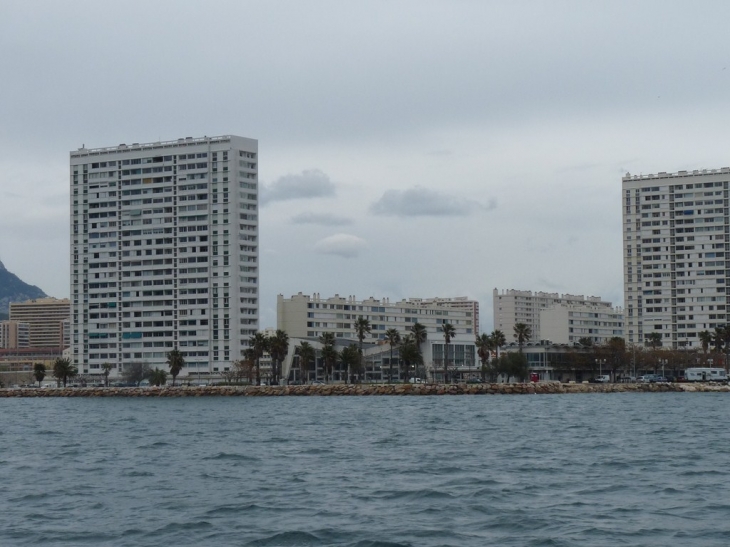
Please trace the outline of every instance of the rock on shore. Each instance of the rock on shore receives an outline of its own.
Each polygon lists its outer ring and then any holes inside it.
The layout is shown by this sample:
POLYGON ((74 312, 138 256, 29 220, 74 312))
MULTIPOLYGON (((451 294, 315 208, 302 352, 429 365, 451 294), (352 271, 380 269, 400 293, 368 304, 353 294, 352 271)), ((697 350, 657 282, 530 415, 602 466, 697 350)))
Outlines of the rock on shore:
POLYGON ((730 386, 710 383, 687 384, 671 383, 647 384, 564 384, 557 382, 542 382, 519 384, 399 384, 343 384, 288 386, 176 386, 128 388, 22 388, 0 389, 0 397, 189 397, 212 396, 361 396, 394 395, 468 395, 598 393, 643 392, 730 392, 730 386))

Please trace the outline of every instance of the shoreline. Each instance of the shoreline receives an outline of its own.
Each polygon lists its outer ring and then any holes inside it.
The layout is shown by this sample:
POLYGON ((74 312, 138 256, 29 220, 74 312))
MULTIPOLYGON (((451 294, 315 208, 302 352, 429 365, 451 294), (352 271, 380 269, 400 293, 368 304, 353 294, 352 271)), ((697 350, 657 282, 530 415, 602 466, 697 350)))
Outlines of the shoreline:
POLYGON ((611 384, 564 384, 557 382, 544 382, 540 383, 508 384, 340 384, 285 386, 196 386, 131 387, 43 388, 0 388, 0 398, 26 397, 169 397, 234 396, 262 397, 283 396, 429 396, 452 395, 506 395, 551 394, 654 392, 730 392, 730 386, 712 383, 611 384))

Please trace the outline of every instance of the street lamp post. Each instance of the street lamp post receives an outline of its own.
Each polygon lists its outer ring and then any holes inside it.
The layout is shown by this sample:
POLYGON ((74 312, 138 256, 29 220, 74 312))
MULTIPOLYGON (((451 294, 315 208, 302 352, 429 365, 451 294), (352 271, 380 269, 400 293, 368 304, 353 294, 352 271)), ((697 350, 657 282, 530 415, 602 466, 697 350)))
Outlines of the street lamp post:
POLYGON ((662 377, 665 377, 665 365, 668 363, 667 359, 659 359, 659 361, 662 366, 662 377))
POLYGON ((595 359, 595 361, 599 367, 599 376, 602 376, 602 365, 606 363, 606 360, 604 359, 595 359))

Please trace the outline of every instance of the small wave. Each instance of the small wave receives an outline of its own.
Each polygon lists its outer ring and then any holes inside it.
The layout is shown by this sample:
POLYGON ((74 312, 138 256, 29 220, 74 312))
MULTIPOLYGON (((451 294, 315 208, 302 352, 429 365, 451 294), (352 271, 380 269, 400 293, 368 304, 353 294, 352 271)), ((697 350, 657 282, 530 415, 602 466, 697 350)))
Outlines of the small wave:
POLYGON ((39 493, 35 494, 27 494, 16 498, 8 500, 13 503, 17 503, 27 501, 37 501, 45 499, 51 497, 46 493, 39 493))
POLYGON ((153 443, 139 446, 138 448, 141 450, 146 450, 162 448, 164 447, 171 446, 171 444, 163 441, 158 441, 153 443))
POLYGON ((242 454, 233 453, 219 452, 217 455, 211 456, 203 458, 205 460, 224 460, 243 461, 247 461, 251 462, 258 461, 258 458, 253 457, 242 454))
POLYGON ((275 534, 271 536, 251 541, 244 545, 254 547, 281 547, 307 545, 321 545, 321 539, 313 534, 301 531, 290 531, 275 534))
POLYGON ((130 472, 126 474, 126 476, 131 477, 146 477, 153 476, 153 473, 144 471, 130 471, 130 472))
POLYGON ((264 509, 263 507, 253 503, 249 504, 235 505, 227 505, 223 506, 215 507, 205 512, 205 514, 211 516, 217 516, 229 514, 239 514, 249 512, 251 511, 264 509))
POLYGON ((393 500, 396 499, 417 500, 440 499, 453 499, 455 496, 446 492, 430 489, 417 489, 419 490, 395 491, 391 491, 379 490, 368 496, 361 496, 364 498, 372 498, 393 500))
POLYGON ((414 544, 410 543, 400 543, 387 541, 375 540, 361 540, 355 543, 349 545, 353 547, 410 547, 414 544))

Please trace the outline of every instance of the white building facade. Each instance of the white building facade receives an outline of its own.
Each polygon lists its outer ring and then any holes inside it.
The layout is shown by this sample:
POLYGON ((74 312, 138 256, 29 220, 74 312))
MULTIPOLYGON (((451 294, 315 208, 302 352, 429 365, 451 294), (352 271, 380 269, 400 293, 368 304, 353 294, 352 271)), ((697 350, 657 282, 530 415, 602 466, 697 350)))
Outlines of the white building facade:
POLYGON ((370 298, 358 301, 355 296, 322 298, 316 293, 312 296, 299 293, 287 299, 279 295, 277 301, 277 328, 285 331, 292 338, 316 338, 327 332, 333 332, 336 338, 356 339, 354 327, 357 319, 361 316, 370 321, 372 331, 368 339, 384 339, 386 329, 395 328, 402 335, 408 334, 412 325, 416 323, 422 324, 429 334, 439 334, 444 323, 450 323, 454 328, 457 335, 467 336, 471 339, 475 339, 475 321, 473 308, 463 306, 463 302, 469 300, 455 300, 457 306, 452 308, 450 299, 411 299, 392 302, 387 298, 379 299, 370 298))
POLYGON ((728 285, 730 270, 730 217, 728 213, 728 184, 730 180, 730 167, 720 169, 685 171, 634 176, 627 173, 622 180, 624 283, 624 301, 626 313, 626 343, 631 344, 646 343, 650 334, 659 333, 663 347, 680 348, 701 348, 698 336, 700 332, 724 325, 728 322, 727 301, 730 296, 728 285))
POLYGON ((607 343, 611 338, 624 336, 624 317, 622 308, 598 308, 591 306, 587 306, 559 304, 540 310, 541 337, 543 341, 549 341, 554 344, 567 344, 571 345, 578 342, 582 339, 589 339, 593 345, 601 345, 607 343))
POLYGON ((530 327, 532 335, 529 342, 535 342, 545 339, 551 339, 542 333, 541 310, 558 305, 567 305, 588 307, 600 311, 612 310, 611 302, 604 301, 599 297, 565 294, 538 292, 511 289, 499 291, 496 287, 493 291, 493 302, 494 328, 504 333, 508 343, 512 341, 514 326, 518 323, 523 323, 530 327))
POLYGON ((177 347, 187 361, 182 375, 219 372, 241 357, 250 336, 258 330, 259 304, 258 225, 258 141, 236 136, 220 136, 92 149, 83 148, 70 153, 71 221, 71 358, 81 374, 99 374, 105 361, 114 365, 112 376, 120 374, 125 363, 144 362, 155 368, 166 368, 166 353, 177 347))

